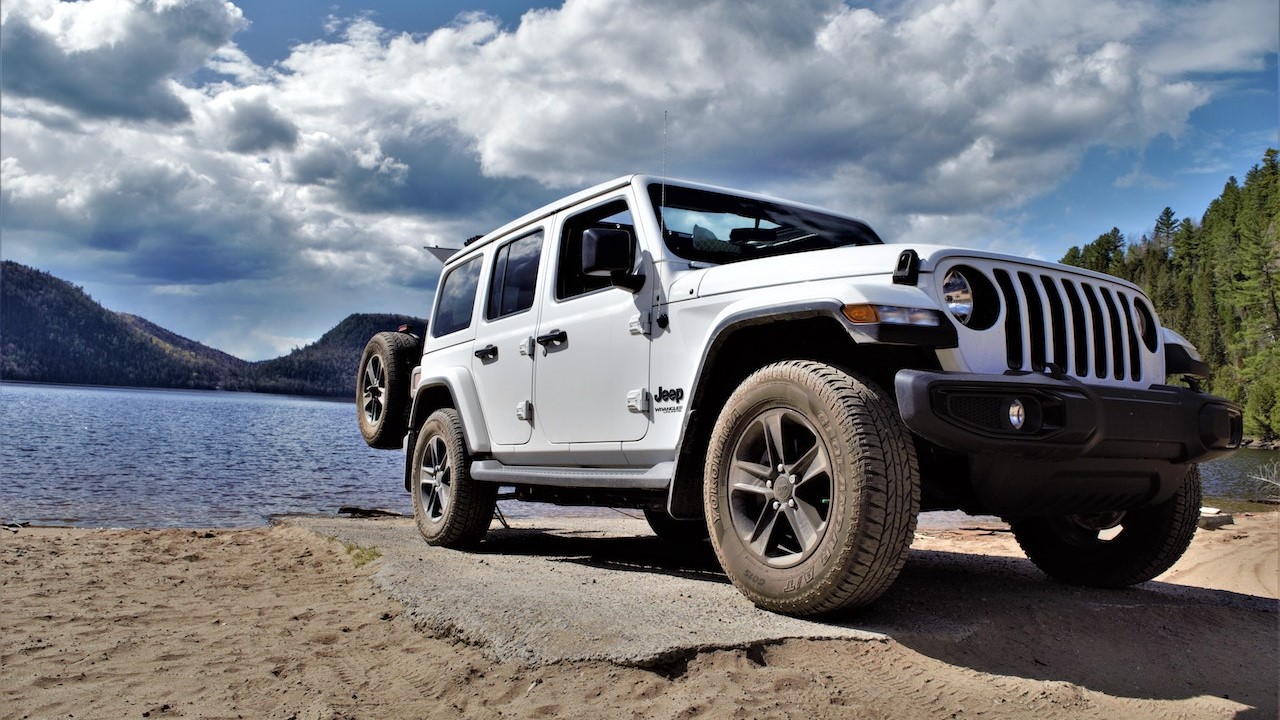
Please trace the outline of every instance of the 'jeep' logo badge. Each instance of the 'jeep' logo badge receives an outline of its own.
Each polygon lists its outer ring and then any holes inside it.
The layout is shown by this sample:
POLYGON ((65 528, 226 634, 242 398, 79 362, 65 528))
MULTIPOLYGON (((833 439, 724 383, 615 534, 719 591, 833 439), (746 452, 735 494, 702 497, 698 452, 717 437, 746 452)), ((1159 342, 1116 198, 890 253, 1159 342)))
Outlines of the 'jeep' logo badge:
POLYGON ((682 388, 668 389, 659 386, 655 396, 655 402, 659 403, 668 402, 673 402, 680 403, 684 396, 684 391, 682 388))

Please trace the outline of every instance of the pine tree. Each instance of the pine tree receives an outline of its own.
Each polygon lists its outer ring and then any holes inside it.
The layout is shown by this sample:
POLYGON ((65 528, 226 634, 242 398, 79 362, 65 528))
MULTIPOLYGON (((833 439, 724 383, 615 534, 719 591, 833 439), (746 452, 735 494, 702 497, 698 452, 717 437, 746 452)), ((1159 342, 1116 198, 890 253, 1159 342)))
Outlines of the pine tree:
POLYGON ((1124 260, 1125 238, 1118 228, 1113 227, 1110 232, 1105 233, 1084 247, 1080 252, 1080 266, 1092 270, 1119 275, 1124 273, 1124 260))
POLYGON ((1153 242, 1167 246, 1171 246, 1176 231, 1179 225, 1179 222, 1171 208, 1166 206, 1156 221, 1153 232, 1152 237, 1153 242))

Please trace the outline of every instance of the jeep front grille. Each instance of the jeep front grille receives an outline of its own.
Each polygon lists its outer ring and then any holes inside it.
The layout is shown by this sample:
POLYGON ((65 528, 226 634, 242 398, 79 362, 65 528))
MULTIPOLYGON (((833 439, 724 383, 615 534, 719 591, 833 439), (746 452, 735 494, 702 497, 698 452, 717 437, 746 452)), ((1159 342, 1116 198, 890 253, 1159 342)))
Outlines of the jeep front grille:
POLYGON ((1142 350, 1136 326, 1136 293, 1118 284, 1110 284, 1084 276, 1075 276, 1035 269, 1009 269, 995 266, 992 271, 1005 310, 1003 324, 1007 364, 1009 369, 1041 372, 1051 368, 1084 379, 1090 379, 1140 382, 1143 378, 1142 350))

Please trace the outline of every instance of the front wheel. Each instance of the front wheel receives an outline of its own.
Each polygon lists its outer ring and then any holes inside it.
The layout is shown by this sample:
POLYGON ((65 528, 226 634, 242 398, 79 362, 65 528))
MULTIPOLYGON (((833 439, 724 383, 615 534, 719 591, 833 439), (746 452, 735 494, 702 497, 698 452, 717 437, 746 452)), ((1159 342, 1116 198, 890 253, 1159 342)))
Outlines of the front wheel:
POLYGON ((428 544, 447 547, 464 547, 476 544, 486 533, 494 514, 497 486, 474 480, 469 473, 470 457, 466 448, 461 419, 453 408, 444 408, 433 413, 424 424, 416 441, 412 457, 411 474, 415 523, 428 544))
POLYGON ((1197 528, 1201 498, 1201 481, 1197 466, 1190 466, 1174 496, 1160 504, 1121 512, 1091 514, 1030 517, 1010 521, 1012 532, 1029 559, 1049 576, 1068 584, 1104 588, 1120 588, 1147 581, 1169 569, 1187 549, 1197 528))
POLYGON ((765 609, 793 615, 814 615, 852 608, 872 602, 891 585, 903 565, 912 539, 919 505, 919 475, 913 444, 892 401, 870 382, 832 366, 810 361, 786 361, 767 366, 746 378, 729 399, 712 432, 704 481, 704 499, 713 547, 728 577, 752 602, 765 609))

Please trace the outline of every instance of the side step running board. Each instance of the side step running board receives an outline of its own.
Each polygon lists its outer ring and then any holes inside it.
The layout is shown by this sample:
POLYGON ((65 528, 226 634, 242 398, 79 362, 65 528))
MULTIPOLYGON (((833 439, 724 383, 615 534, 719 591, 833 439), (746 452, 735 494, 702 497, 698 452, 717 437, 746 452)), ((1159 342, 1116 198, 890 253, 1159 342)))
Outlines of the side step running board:
POLYGON ((565 487, 660 490, 669 487, 674 471, 674 462, 663 462, 649 468, 639 469, 572 467, 509 466, 495 460, 481 460, 472 462, 470 470, 474 479, 487 482, 565 487))

